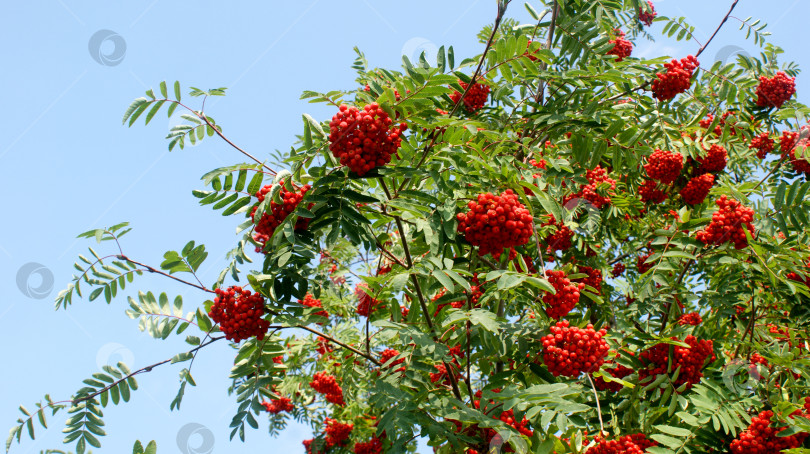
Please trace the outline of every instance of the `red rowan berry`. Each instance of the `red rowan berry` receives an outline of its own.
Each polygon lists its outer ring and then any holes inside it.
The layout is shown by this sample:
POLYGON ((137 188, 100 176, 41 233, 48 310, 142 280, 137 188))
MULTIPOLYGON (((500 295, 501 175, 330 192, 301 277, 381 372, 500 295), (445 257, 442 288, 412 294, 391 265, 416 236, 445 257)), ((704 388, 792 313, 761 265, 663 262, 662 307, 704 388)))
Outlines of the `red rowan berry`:
MULTIPOLYGON (((482 108, 486 103, 487 98, 491 88, 489 85, 482 83, 476 83, 467 91, 463 101, 465 109, 469 112, 473 113, 482 108)), ((462 93, 454 90, 450 97, 455 105, 460 101, 462 93)), ((464 90, 467 90, 468 84, 460 80, 459 83, 464 90)))
POLYGON ((375 436, 373 436, 368 442, 356 443, 353 450, 355 454, 383 454, 383 448, 382 441, 375 436))
POLYGON ((543 296, 543 302, 547 305, 546 312, 548 316, 555 319, 559 319, 566 315, 575 307, 579 300, 581 291, 585 285, 584 283, 572 283, 566 276, 564 271, 547 270, 546 275, 549 281, 554 288, 556 292, 555 294, 548 293, 543 296))
POLYGON ((617 278, 619 276, 624 272, 626 268, 624 264, 620 262, 619 262, 614 265, 614 266, 612 270, 612 276, 613 278, 617 278))
POLYGON ((698 158, 697 160, 700 164, 698 171, 702 173, 711 172, 719 172, 725 169, 727 163, 728 155, 727 150, 720 145, 714 144, 708 149, 706 157, 698 158))
POLYGON ((677 322, 681 325, 699 326, 703 321, 698 312, 692 312, 681 315, 677 322))
POLYGON ((757 149, 757 157, 764 160, 768 153, 771 153, 774 149, 775 141, 768 136, 770 135, 766 132, 764 132, 759 135, 753 138, 749 146, 749 149, 757 149))
POLYGON ((606 53, 609 55, 613 55, 617 56, 616 62, 619 62, 631 55, 633 49, 633 45, 630 41, 625 39, 625 32, 621 31, 617 31, 617 37, 609 41, 609 42, 614 44, 614 46, 611 50, 606 53))
POLYGON ((692 205, 702 204, 714 183, 715 179, 714 175, 707 173, 691 179, 681 191, 680 194, 683 198, 685 203, 692 205))
POLYGON ((660 72, 656 74, 657 78, 652 83, 651 89, 654 97, 660 101, 666 101, 672 99, 678 94, 685 92, 691 86, 691 79, 693 72, 699 65, 699 63, 694 56, 690 55, 678 61, 674 59, 669 63, 665 64, 666 72, 660 72))
POLYGON ((710 364, 716 357, 713 351, 713 342, 709 340, 699 340, 690 334, 684 341, 689 347, 684 347, 663 343, 659 343, 641 353, 640 357, 648 366, 638 371, 640 382, 646 378, 668 373, 670 347, 673 351, 671 372, 680 367, 680 371, 677 379, 674 383, 675 388, 687 383, 687 389, 698 383, 703 376, 702 369, 707 360, 710 364))
POLYGON ((377 103, 367 104, 362 110, 354 106, 341 105, 338 113, 334 115, 330 123, 330 149, 335 157, 340 161, 341 165, 345 166, 361 177, 374 168, 388 164, 401 145, 401 136, 407 127, 405 123, 395 125, 386 112, 380 108, 377 103))
POLYGON ((214 322, 219 324, 222 331, 227 339, 237 343, 254 335, 259 340, 263 340, 266 333, 269 328, 270 323, 262 318, 265 314, 264 300, 261 294, 245 290, 238 286, 233 286, 225 290, 219 288, 215 290, 216 296, 208 314, 214 322))
POLYGON ((588 325, 586 329, 581 329, 577 327, 569 327, 569 321, 561 321, 551 328, 551 333, 542 338, 543 346, 543 360, 550 372, 555 376, 563 375, 569 377, 576 377, 582 372, 592 372, 601 367, 609 350, 609 346, 603 338, 606 334, 606 330, 595 331, 592 325, 588 325))
POLYGON ((654 180, 645 180, 643 184, 639 187, 639 194, 642 201, 646 203, 649 202, 657 204, 662 202, 666 200, 667 194, 662 190, 658 189, 657 184, 654 180))
POLYGON ((656 149, 650 156, 647 163, 644 167, 650 178, 657 180, 664 184, 672 183, 680 174, 683 167, 683 157, 680 153, 667 151, 656 149))
MULTIPOLYGON (((304 300, 300 300, 299 303, 307 307, 314 308, 323 308, 322 303, 320 299, 315 299, 313 295, 308 292, 305 296, 304 300)), ((313 313, 312 315, 322 316, 328 318, 329 314, 326 310, 321 310, 313 313)))
POLYGON ((639 18, 640 22, 641 22, 647 26, 651 26, 652 22, 657 15, 657 13, 652 2, 648 0, 647 3, 648 7, 648 11, 645 11, 645 8, 641 6, 639 8, 639 18))
POLYGON ((773 427, 771 420, 774 415, 772 411, 767 410, 752 418, 752 422, 746 430, 740 433, 739 437, 731 442, 730 449, 733 454, 778 454, 788 449, 801 447, 808 435, 807 433, 800 433, 785 437, 779 437, 778 434, 785 429, 785 427, 777 428, 773 427))
MULTIPOLYGON (((256 213, 259 205, 272 190, 273 185, 266 185, 256 193, 259 203, 253 207, 250 213, 250 217, 255 224, 253 237, 260 246, 256 248, 256 252, 263 252, 265 246, 272 236, 278 226, 282 224, 287 217, 295 210, 302 200, 305 194, 311 189, 311 185, 305 185, 294 192, 286 190, 284 182, 280 183, 280 192, 281 204, 271 200, 269 209, 257 220, 256 213)), ((304 230, 308 227, 310 219, 301 217, 296 222, 294 230, 304 230)), ((312 207, 313 203, 308 206, 312 207)))
POLYGON ((718 245, 727 242, 733 242, 738 250, 747 246, 748 242, 744 230, 745 227, 752 236, 754 233, 754 228, 752 222, 754 213, 752 209, 744 206, 739 202, 733 199, 728 199, 724 194, 715 202, 719 208, 712 216, 712 221, 706 229, 698 232, 695 238, 707 245, 712 244, 718 245))
POLYGON ((478 252, 481 257, 490 253, 497 259, 504 249, 519 246, 527 243, 533 232, 532 217, 529 212, 509 188, 498 197, 490 193, 479 194, 476 202, 470 201, 467 206, 469 210, 466 214, 458 213, 458 230, 471 245, 480 247, 478 252))
POLYGON ((324 395, 327 401, 336 405, 341 406, 345 405, 342 388, 337 383, 335 377, 324 372, 316 372, 313 377, 313 379, 309 384, 312 389, 319 393, 324 395))
POLYGON ((760 107, 772 107, 779 108, 796 93, 795 84, 795 77, 788 77, 784 72, 780 71, 770 79, 762 75, 759 79, 760 82, 756 91, 757 99, 756 104, 760 107))

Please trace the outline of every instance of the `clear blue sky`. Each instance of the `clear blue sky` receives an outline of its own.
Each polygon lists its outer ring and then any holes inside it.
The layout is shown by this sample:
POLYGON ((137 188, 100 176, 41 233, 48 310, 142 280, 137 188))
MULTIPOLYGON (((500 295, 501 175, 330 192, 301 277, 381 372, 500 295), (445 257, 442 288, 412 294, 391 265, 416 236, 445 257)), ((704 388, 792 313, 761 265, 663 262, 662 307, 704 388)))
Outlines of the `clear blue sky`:
MULTIPOLYGON (((231 139, 260 158, 275 149, 287 150, 301 128, 302 111, 322 120, 331 117, 330 110, 298 100, 301 90, 354 89, 353 46, 361 47, 372 66, 398 67, 401 53, 443 45, 454 45, 458 61, 483 50, 473 37, 495 14, 493 0, 381 2, 372 1, 216 2, 211 0, 124 2, 45 0, 37 2, 5 2, 0 20, 0 131, 0 161, 5 187, 0 198, 4 222, 0 223, 0 329, 0 427, 4 435, 19 415, 17 405, 31 406, 47 392, 56 400, 68 398, 99 365, 124 359, 134 369, 168 358, 185 347, 181 337, 158 342, 139 332, 136 322, 125 316, 126 302, 121 296, 109 306, 101 301, 78 301, 66 312, 53 310, 53 298, 69 281, 77 254, 84 253, 90 242, 74 239, 78 232, 131 220, 134 231, 124 238, 125 253, 141 261, 158 265, 165 250, 179 249, 190 239, 205 243, 211 255, 201 274, 208 284, 216 278, 224 252, 231 248, 236 219, 222 217, 197 204, 190 191, 202 188, 199 177, 212 168, 244 161, 223 142, 210 138, 198 146, 168 153, 165 138, 170 122, 163 114, 146 127, 123 128, 120 119, 128 103, 165 79, 203 88, 228 87, 228 96, 205 106, 231 139), (118 64, 107 66, 95 62, 87 48, 92 36, 99 30, 113 30, 127 45, 118 64), (54 276, 54 289, 43 288, 42 298, 28 297, 17 286, 18 269, 31 262, 41 263, 54 276)), ((277 440, 269 439, 263 428, 247 433, 247 442, 228 444, 228 425, 236 406, 226 392, 233 352, 223 343, 205 350, 197 359, 193 372, 199 387, 188 389, 181 412, 169 412, 169 405, 176 392, 178 367, 164 366, 139 377, 140 387, 128 405, 105 409, 107 435, 102 452, 129 452, 135 439, 158 441, 159 453, 179 452, 175 440, 183 425, 200 423, 215 434, 214 452, 303 452, 300 440, 311 437, 307 428, 294 425, 277 440)), ((809 4, 800 0, 740 0, 736 17, 758 16, 770 24, 771 41, 787 50, 783 58, 810 67, 805 35, 809 4)), ((697 28, 696 39, 706 41, 732 1, 658 0, 655 7, 667 16, 686 16, 697 28)), ((753 53, 756 49, 732 19, 700 60, 705 66, 725 46, 739 46, 753 53)), ((182 295, 189 311, 202 302, 206 296, 171 283, 143 276, 131 288, 182 295)), ((638 42, 633 55, 650 57, 668 54, 679 58, 696 51, 697 43, 673 43, 659 38, 657 43, 638 42)), ((35 441, 12 446, 14 453, 34 453, 46 448, 60 448, 62 414, 35 441)), ((803 73, 797 80, 800 99, 807 104, 810 81, 803 73)), ((510 5, 510 16, 529 21, 521 1, 510 5)), ((27 283, 33 290, 43 286, 37 274, 27 283)), ((102 54, 114 51, 112 40, 102 46, 102 54)))

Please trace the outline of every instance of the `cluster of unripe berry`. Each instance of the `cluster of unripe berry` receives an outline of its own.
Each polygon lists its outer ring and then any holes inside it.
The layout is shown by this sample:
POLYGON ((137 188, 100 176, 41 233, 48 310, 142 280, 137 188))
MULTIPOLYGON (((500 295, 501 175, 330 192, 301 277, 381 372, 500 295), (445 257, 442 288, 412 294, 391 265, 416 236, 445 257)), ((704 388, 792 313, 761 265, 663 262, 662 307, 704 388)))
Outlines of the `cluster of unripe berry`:
POLYGON ((796 93, 795 84, 795 77, 789 77, 783 72, 779 70, 774 77, 770 78, 763 76, 759 77, 760 82, 756 91, 757 99, 756 104, 760 107, 772 107, 779 108, 796 93))
POLYGON ((340 406, 345 405, 342 388, 339 386, 335 377, 325 372, 317 372, 313 375, 313 379, 309 384, 312 389, 319 393, 324 395, 327 402, 340 406))
POLYGON ((407 128, 405 122, 395 126, 387 113, 379 107, 378 103, 372 103, 367 105, 361 110, 354 106, 341 105, 338 112, 333 117, 330 123, 330 149, 335 157, 345 166, 361 177, 374 168, 388 164, 401 145, 401 135, 407 128))
POLYGON ((608 53, 609 55, 613 55, 617 56, 616 62, 619 62, 631 55, 633 48, 633 44, 629 40, 625 39, 625 32, 618 30, 616 38, 609 41, 609 42, 614 44, 614 46, 608 53))
POLYGON ((673 372, 680 367, 680 371, 674 384, 676 388, 687 383, 687 389, 699 382, 703 375, 702 370, 707 361, 711 363, 716 357, 713 351, 713 342, 709 340, 698 340, 694 335, 690 335, 683 341, 690 347, 685 347, 663 343, 659 343, 641 353, 640 357, 648 366, 639 370, 639 378, 642 383, 646 378, 673 372), (671 369, 669 369, 670 364, 669 357, 671 346, 673 350, 671 369))
POLYGON ((555 376, 577 377, 583 372, 592 372, 600 368, 604 361, 609 349, 607 342, 602 338, 607 335, 605 328, 596 332, 591 324, 584 329, 569 325, 569 321, 561 321, 551 328, 551 333, 542 338, 543 348, 543 360, 550 372, 555 376))
MULTIPOLYGON (((482 108, 486 104, 487 98, 491 88, 488 84, 480 83, 475 83, 467 91, 468 84, 460 80, 459 81, 459 85, 467 92, 463 100, 464 107, 469 112, 473 113, 482 108)), ((462 94, 456 90, 454 90, 450 97, 456 105, 461 99, 462 94)))
POLYGON ((722 195, 716 202, 719 209, 713 214, 711 224, 704 230, 697 232, 696 237, 697 239, 707 245, 717 245, 728 242, 734 243, 736 249, 740 249, 745 248, 748 243, 745 232, 746 229, 752 236, 754 233, 754 228, 752 223, 754 214, 753 209, 744 206, 739 202, 722 195))
POLYGON ((253 293, 249 290, 244 290, 239 286, 233 286, 225 290, 215 289, 216 296, 208 314, 214 322, 218 324, 227 339, 237 343, 245 339, 255 336, 259 340, 263 340, 270 324, 262 318, 265 314, 264 299, 259 293, 253 293))
POLYGON ((490 253, 497 259, 505 248, 513 248, 527 243, 533 232, 531 215, 524 205, 519 202, 517 197, 510 188, 498 196, 489 193, 479 194, 476 201, 470 201, 467 206, 470 210, 466 213, 458 213, 458 232, 464 235, 466 240, 471 244, 479 247, 478 255, 483 256, 490 253))
MULTIPOLYGON (((775 428, 771 421, 774 415, 773 411, 766 410, 753 417, 751 423, 747 429, 740 434, 738 438, 732 441, 730 447, 732 454, 775 454, 780 453, 787 449, 800 448, 808 437, 808 433, 798 433, 790 436, 780 437, 779 433, 786 429, 786 427, 775 428)), ((798 410, 789 416, 810 417, 807 410, 810 405, 810 400, 805 400, 804 412, 798 410)))
POLYGON ((580 293, 585 286, 585 283, 572 283, 563 270, 547 270, 546 275, 549 282, 555 289, 556 294, 546 293, 543 297, 543 301, 547 305, 546 312, 548 316, 558 320, 569 313, 576 305, 580 298, 580 293))
MULTIPOLYGON (((258 221, 255 216, 259 205, 272 190, 272 185, 267 185, 262 188, 255 194, 260 203, 252 208, 250 216, 255 225, 253 239, 262 246, 256 248, 256 252, 262 252, 266 244, 270 239, 278 226, 282 224, 287 217, 293 212, 300 203, 306 193, 311 189, 311 185, 305 185, 298 189, 293 191, 287 190, 284 183, 282 181, 280 191, 281 204, 271 201, 269 210, 261 215, 258 221)), ((294 229, 299 230, 303 230, 307 228, 309 224, 309 218, 299 218, 296 222, 294 229)))
POLYGON ((690 55, 678 61, 674 59, 669 63, 665 64, 666 72, 660 72, 656 74, 657 78, 652 83, 651 89, 654 97, 660 101, 667 101, 684 92, 690 87, 693 72, 700 64, 694 56, 690 55))

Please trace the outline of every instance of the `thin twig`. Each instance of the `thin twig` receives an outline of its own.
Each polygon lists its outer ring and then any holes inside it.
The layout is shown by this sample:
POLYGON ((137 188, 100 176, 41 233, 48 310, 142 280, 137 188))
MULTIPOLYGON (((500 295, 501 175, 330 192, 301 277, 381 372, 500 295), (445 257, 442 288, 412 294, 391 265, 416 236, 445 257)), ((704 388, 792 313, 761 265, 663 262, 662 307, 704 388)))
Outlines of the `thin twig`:
POLYGON ((115 258, 135 264, 144 268, 149 272, 159 274, 177 281, 210 293, 215 293, 215 292, 203 286, 192 283, 176 277, 154 268, 150 266, 131 259, 124 255, 120 255, 115 258))

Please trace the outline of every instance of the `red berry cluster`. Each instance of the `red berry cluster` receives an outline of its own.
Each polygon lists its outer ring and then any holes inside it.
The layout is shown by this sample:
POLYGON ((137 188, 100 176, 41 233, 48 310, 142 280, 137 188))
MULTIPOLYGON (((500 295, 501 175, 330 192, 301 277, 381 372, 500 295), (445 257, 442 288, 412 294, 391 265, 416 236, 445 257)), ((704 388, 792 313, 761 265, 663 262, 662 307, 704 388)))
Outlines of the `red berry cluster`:
POLYGON ((317 344, 316 351, 321 355, 325 355, 332 352, 333 348, 329 345, 329 341, 320 335, 317 340, 317 344))
POLYGON ((326 448, 329 449, 336 446, 345 446, 353 429, 354 425, 350 423, 342 423, 331 418, 325 418, 325 430, 324 428, 325 436, 326 448))
POLYGON ((783 158, 797 145, 800 135, 798 132, 783 131, 782 135, 780 138, 780 150, 783 158))
POLYGON ((684 325, 699 326, 703 321, 698 312, 694 312, 684 314, 679 318, 678 322, 680 325, 684 325))
POLYGON ((637 269, 639 274, 643 274, 650 270, 653 266, 652 262, 647 263, 647 259, 653 255, 653 252, 648 252, 647 254, 641 255, 637 258, 637 269))
POLYGON ((749 146, 749 149, 757 149, 757 157, 764 160, 768 153, 771 153, 774 149, 775 141, 769 137, 768 132, 764 132, 753 138, 749 146))
MULTIPOLYGON (((253 238, 262 246, 256 248, 256 252, 262 252, 266 244, 270 239, 274 233, 276 228, 294 211, 311 187, 310 185, 304 185, 295 192, 287 190, 282 181, 280 191, 281 204, 271 201, 269 210, 262 214, 261 218, 257 221, 255 215, 258 208, 258 204, 252 208, 250 216, 255 225, 253 238)), ((265 198, 271 191, 272 185, 265 186, 256 193, 259 203, 263 202, 265 198)), ((294 227, 297 230, 305 230, 308 226, 310 219, 306 218, 299 218, 294 227)))
POLYGON ((355 454, 383 454, 383 445, 381 440, 376 437, 372 437, 370 441, 360 443, 356 443, 353 450, 355 454))
POLYGON ((651 26, 652 22, 657 15, 657 13, 654 8, 653 2, 648 0, 647 4, 650 10, 645 12, 644 7, 639 7, 639 18, 640 22, 641 22, 647 26, 651 26))
POLYGON ((265 401, 261 403, 268 412, 272 414, 277 414, 281 412, 291 412, 295 408, 292 404, 291 399, 284 397, 280 397, 277 399, 271 399, 269 402, 265 401))
MULTIPOLYGON (((389 361, 399 355, 400 353, 398 350, 389 348, 380 353, 380 363, 384 365, 389 361)), ((402 364, 405 360, 405 358, 401 358, 395 361, 394 361, 387 366, 392 369, 396 366, 402 364)), ((393 371, 395 372, 404 372, 406 368, 403 366, 393 371)))
POLYGON ((603 281, 602 271, 600 269, 596 269, 586 266, 581 266, 577 269, 579 273, 583 273, 589 275, 585 278, 578 279, 578 282, 596 289, 597 293, 601 295, 601 285, 603 281))
POLYGON ((726 166, 728 158, 728 153, 726 149, 718 144, 713 144, 707 152, 707 155, 697 160, 700 164, 698 171, 702 173, 711 172, 719 172, 724 170, 726 166))
POLYGON ((513 248, 527 243, 533 232, 531 215, 524 205, 519 202, 517 197, 510 188, 498 196, 491 193, 478 194, 477 202, 472 201, 468 203, 469 212, 458 214, 458 232, 464 235, 466 240, 471 244, 479 247, 479 255, 483 256, 490 253, 497 259, 505 248, 513 248))
POLYGON ((759 77, 760 82, 756 91, 757 99, 756 104, 760 107, 772 107, 779 108, 796 93, 795 84, 795 77, 789 77, 783 72, 779 70, 774 77, 770 78, 763 76, 759 77))
POLYGON ((263 340, 266 333, 269 328, 270 323, 262 318, 265 314, 264 300, 260 293, 254 293, 239 286, 232 286, 226 290, 218 289, 214 290, 217 296, 208 314, 214 322, 219 324, 222 331, 227 339, 237 343, 250 337, 256 336, 258 340, 263 340))
POLYGON ((739 202, 733 199, 728 199, 724 194, 715 202, 719 208, 712 216, 712 221, 706 229, 698 232, 695 237, 706 245, 713 244, 718 245, 727 242, 733 242, 738 250, 747 247, 747 240, 744 230, 745 227, 752 236, 754 233, 754 228, 752 223, 754 213, 752 209, 744 206, 739 202))
POLYGON ((671 372, 680 367, 680 371, 675 382, 675 388, 687 383, 687 389, 700 381, 703 376, 702 369, 705 363, 714 361, 716 357, 713 351, 713 342, 709 340, 699 340, 690 334, 684 341, 690 348, 664 343, 659 343, 641 353, 641 359, 648 364, 646 368, 639 370, 639 378, 641 382, 648 377, 654 377, 668 372, 670 346, 674 348, 671 372))
POLYGON ((667 195, 662 189, 658 189, 656 181, 652 180, 645 180, 643 184, 639 187, 639 194, 642 201, 646 203, 650 202, 656 204, 661 203, 666 200, 667 195))
MULTIPOLYGON (((595 388, 602 390, 607 390, 615 393, 620 391, 624 387, 621 383, 613 382, 609 382, 600 377, 596 377, 593 379, 595 388)), ((613 367, 605 368, 604 371, 615 378, 622 379, 630 375, 634 372, 633 369, 627 367, 617 363, 613 367)))
POLYGON ((341 406, 345 405, 342 388, 338 384, 335 377, 325 372, 316 372, 313 377, 313 379, 309 384, 312 389, 319 393, 324 394, 327 401, 336 405, 341 406))
POLYGON ((635 434, 623 436, 616 440, 607 440, 600 437, 594 438, 597 444, 585 451, 585 454, 641 454, 645 453, 648 447, 656 446, 658 442, 648 440, 644 434, 635 434))
MULTIPOLYGON (((312 308, 323 308, 322 303, 320 299, 315 299, 313 295, 309 293, 307 293, 304 300, 300 300, 299 303, 305 306, 312 308)), ((319 310, 321 311, 314 312, 313 315, 322 316, 328 318, 330 314, 324 310, 319 310)))
POLYGON ((606 54, 618 56, 617 57, 616 61, 619 62, 631 55, 633 49, 633 45, 630 41, 625 39, 625 32, 621 31, 617 31, 617 37, 609 42, 614 44, 614 47, 606 54))
MULTIPOLYGON (((466 454, 482 454, 488 452, 491 445, 500 441, 499 445, 503 444, 499 434, 495 429, 489 428, 483 428, 476 424, 466 428, 457 420, 448 420, 456 424, 456 432, 471 438, 483 440, 483 444, 476 444, 475 449, 471 448, 466 449, 466 454)), ((529 428, 529 421, 524 417, 521 421, 516 420, 513 410, 501 411, 498 417, 498 413, 493 414, 492 417, 501 421, 510 426, 519 433, 527 437, 531 438, 534 434, 533 430, 529 428)), ((476 399, 472 402, 475 408, 483 411, 488 415, 490 412, 486 405, 482 409, 481 402, 482 392, 479 390, 475 395, 476 399)), ((501 446, 500 452, 511 453, 516 452, 510 445, 501 446)), ((495 393, 500 392, 499 388, 491 391, 495 393)), ((490 401, 491 404, 496 404, 494 401, 490 401)))
POLYGON ((653 81, 651 88, 654 97, 661 101, 666 101, 672 99, 678 94, 685 92, 690 86, 693 72, 700 64, 694 56, 690 55, 679 61, 675 59, 664 65, 667 71, 663 73, 660 72, 656 74, 658 78, 653 81))
POLYGON ((580 197, 585 199, 592 203, 597 209, 601 209, 605 205, 611 203, 611 198, 607 196, 602 196, 596 192, 598 187, 607 185, 610 191, 616 188, 616 181, 608 177, 608 173, 606 169, 601 168, 598 164, 594 169, 588 169, 585 176, 590 184, 583 186, 579 193, 566 198, 566 202, 573 198, 580 197))
POLYGON ((684 202, 691 205, 695 205, 703 203, 715 181, 714 174, 707 173, 702 175, 692 178, 680 192, 684 202))
POLYGON ((381 302, 375 298, 368 294, 368 284, 360 282, 355 286, 355 294, 358 299, 358 306, 356 310, 356 313, 361 316, 367 317, 377 309, 381 302))
MULTIPOLYGON (((487 98, 491 88, 489 85, 482 83, 474 83, 467 92, 464 98, 463 102, 466 110, 473 113, 482 108, 486 103, 487 98)), ((457 105, 463 94, 454 90, 451 96, 452 101, 457 105)), ((464 90, 467 90, 468 84, 460 80, 459 83, 464 90)))
POLYGON ((577 377, 582 372, 592 372, 600 368, 604 362, 609 348, 608 344, 603 338, 606 334, 605 328, 596 332, 590 323, 585 330, 575 326, 569 327, 569 321, 561 321, 551 328, 551 333, 543 338, 543 360, 550 372, 555 376, 563 375, 569 377, 577 377))
POLYGON ((800 433, 785 437, 779 437, 778 433, 786 429, 785 427, 779 428, 772 427, 771 419, 775 416, 772 411, 768 410, 760 412, 758 416, 753 417, 751 423, 747 429, 740 434, 738 438, 732 441, 730 447, 732 454, 777 454, 783 452, 783 450, 801 447, 808 435, 807 433, 800 433))
POLYGON ((623 274, 626 269, 626 267, 623 263, 619 262, 614 265, 614 266, 611 273, 613 278, 616 278, 622 274, 623 274))
POLYGON ((552 253, 555 251, 564 251, 569 249, 572 245, 571 241, 574 234, 572 230, 565 225, 563 221, 557 222, 553 215, 549 215, 549 220, 542 224, 541 227, 550 226, 556 226, 556 231, 546 238, 547 248, 547 253, 552 253))
MULTIPOLYGON (((810 140, 807 138, 801 138, 797 143, 788 153, 791 164, 793 168, 796 172, 802 172, 806 175, 810 175, 810 140), (796 155, 797 150, 799 151, 798 156, 796 155)), ((801 128, 804 130, 808 127, 806 126, 801 128)))
POLYGON ((543 298, 544 303, 547 305, 546 312, 548 316, 555 319, 559 319, 566 315, 575 307, 579 300, 581 291, 585 285, 584 283, 572 283, 566 276, 564 271, 547 270, 546 275, 556 292, 555 294, 547 293, 543 298))
MULTIPOLYGON (((720 136, 725 126, 727 117, 734 113, 729 111, 724 113, 721 117, 718 123, 713 130, 713 133, 718 136, 720 136)), ((708 130, 709 127, 714 120, 714 114, 707 114, 707 118, 704 119, 699 122, 699 125, 703 128, 708 130)), ((736 137, 738 128, 732 127, 729 130, 729 134, 736 137)))
MULTIPOLYGON (((444 363, 439 364, 433 365, 437 372, 428 374, 432 383, 441 383, 446 385, 450 385, 450 379, 447 368, 444 363)), ((460 366, 455 358, 452 359, 454 360, 450 363, 452 371, 455 375, 460 368, 460 366)), ((460 354, 460 348, 459 351, 460 354)))
POLYGON ((407 124, 394 125, 386 112, 380 108, 376 102, 365 106, 362 110, 352 106, 341 105, 338 113, 334 115, 330 123, 330 149, 335 157, 339 159, 341 164, 347 167, 360 176, 379 166, 383 166, 389 163, 392 155, 396 154, 401 142, 401 135, 407 128, 407 124))
POLYGON ((683 167, 683 157, 680 153, 657 149, 649 156, 647 165, 646 163, 644 167, 650 178, 657 180, 664 184, 672 183, 680 174, 683 167))

